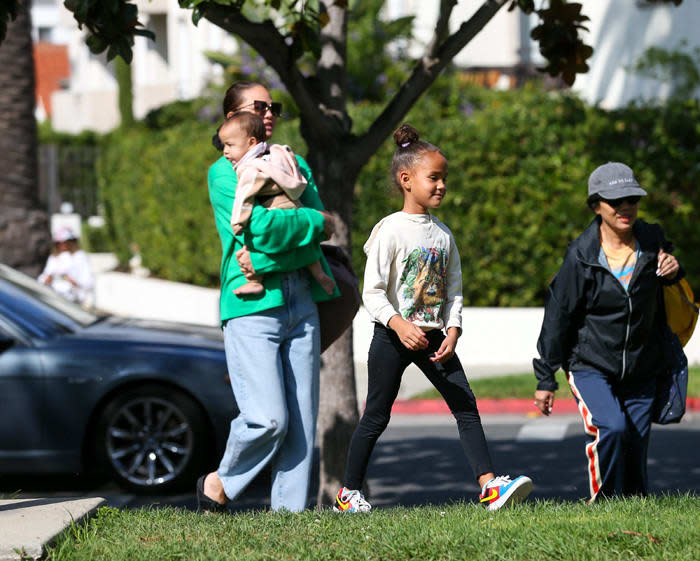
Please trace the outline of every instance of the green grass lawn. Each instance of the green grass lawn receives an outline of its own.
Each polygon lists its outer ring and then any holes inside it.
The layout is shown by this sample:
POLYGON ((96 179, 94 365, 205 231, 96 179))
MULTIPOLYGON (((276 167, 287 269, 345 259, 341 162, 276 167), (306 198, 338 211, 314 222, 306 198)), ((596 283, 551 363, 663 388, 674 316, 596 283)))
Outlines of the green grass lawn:
POLYGON ((49 561, 108 560, 150 561, 155 560, 358 560, 405 561, 495 560, 502 561, 650 560, 695 561, 700 558, 700 497, 687 495, 603 501, 589 507, 582 503, 532 502, 492 513, 476 504, 459 503, 441 506, 380 509, 367 514, 343 515, 329 511, 309 511, 299 514, 260 512, 224 515, 205 515, 169 508, 130 511, 104 507, 86 525, 74 526, 62 534, 48 553, 49 561))
MULTIPOLYGON (((537 383, 533 373, 527 374, 517 374, 481 379, 470 380, 470 385, 477 398, 532 398, 537 383)), ((689 372, 688 397, 700 397, 700 367, 691 367, 689 372)), ((570 392, 564 374, 560 371, 555 375, 560 386, 559 397, 570 397, 570 392)), ((413 399, 442 399, 437 390, 431 389, 414 396, 413 399)))

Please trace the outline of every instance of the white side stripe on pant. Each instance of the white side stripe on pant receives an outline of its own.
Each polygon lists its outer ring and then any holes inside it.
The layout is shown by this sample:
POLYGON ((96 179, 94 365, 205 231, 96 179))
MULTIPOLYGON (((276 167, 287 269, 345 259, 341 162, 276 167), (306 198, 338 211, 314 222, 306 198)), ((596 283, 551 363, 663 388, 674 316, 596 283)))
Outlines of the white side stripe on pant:
POLYGON ((595 499, 602 485, 602 481, 600 471, 597 446, 600 438, 599 430, 593 423, 592 415, 585 403, 575 384, 573 372, 568 372, 568 381, 573 394, 577 398, 579 411, 583 420, 585 432, 589 435, 594 437, 593 441, 586 445, 586 455, 588 463, 588 468, 591 502, 595 499))

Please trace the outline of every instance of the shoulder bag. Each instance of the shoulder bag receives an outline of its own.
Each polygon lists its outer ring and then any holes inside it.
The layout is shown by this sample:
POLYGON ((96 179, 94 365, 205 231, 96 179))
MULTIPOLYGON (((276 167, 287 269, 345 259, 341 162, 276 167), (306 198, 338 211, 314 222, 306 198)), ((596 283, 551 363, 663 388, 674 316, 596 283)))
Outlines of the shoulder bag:
POLYGON ((349 328, 360 306, 361 298, 358 279, 352 267, 349 256, 341 247, 330 244, 322 243, 321 248, 330 268, 340 293, 340 297, 330 300, 318 303, 318 310, 320 322, 321 352, 325 350, 349 328))
POLYGON ((688 381, 688 361, 678 337, 666 323, 662 330, 662 342, 665 370, 658 376, 655 399, 652 409, 652 422, 659 424, 679 423, 685 413, 688 381))
POLYGON ((656 395, 652 411, 652 421, 658 424, 679 423, 685 412, 688 380, 688 360, 682 348, 688 341, 692 335, 698 318, 698 309, 694 302, 693 293, 685 278, 671 285, 663 286, 663 302, 666 320, 662 328, 662 345, 664 356, 664 370, 657 379, 656 395))
POLYGON ((664 304, 666 314, 667 322, 672 332, 676 334, 682 346, 685 346, 690 339, 693 333, 698 320, 698 307, 695 302, 693 292, 685 278, 671 285, 667 285, 663 287, 664 304))

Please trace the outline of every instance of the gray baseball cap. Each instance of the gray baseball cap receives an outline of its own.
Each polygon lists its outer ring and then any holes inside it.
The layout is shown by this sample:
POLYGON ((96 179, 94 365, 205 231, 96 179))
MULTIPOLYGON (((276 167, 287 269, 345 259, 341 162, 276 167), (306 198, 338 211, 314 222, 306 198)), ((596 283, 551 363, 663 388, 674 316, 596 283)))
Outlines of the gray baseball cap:
POLYGON ((640 187, 634 176, 632 169, 628 166, 622 163, 616 162, 609 162, 600 166, 593 171, 589 177, 588 184, 588 195, 589 199, 595 195, 605 199, 616 199, 633 196, 644 196, 648 193, 640 187))

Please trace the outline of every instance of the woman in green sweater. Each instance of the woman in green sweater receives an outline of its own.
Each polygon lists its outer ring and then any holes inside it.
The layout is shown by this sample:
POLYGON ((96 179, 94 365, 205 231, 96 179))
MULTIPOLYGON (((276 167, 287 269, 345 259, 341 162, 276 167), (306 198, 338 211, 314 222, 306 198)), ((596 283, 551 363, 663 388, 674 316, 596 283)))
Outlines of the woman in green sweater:
MULTIPOLYGON (((209 194, 222 247, 220 311, 229 373, 233 391, 240 413, 232 422, 225 452, 217 471, 201 477, 196 485, 199 509, 210 511, 224 511, 227 501, 235 499, 267 463, 272 467, 271 508, 301 511, 306 507, 318 409, 320 356, 319 320, 315 303, 339 296, 337 289, 329 296, 304 268, 320 259, 326 274, 332 274, 318 246, 321 239, 332 234, 332 217, 325 211, 307 163, 297 154, 297 163, 308 184, 301 198, 304 207, 287 210, 269 210, 255 204, 248 224, 240 235, 234 235, 230 222, 237 180, 232 164, 222 156, 210 167, 208 175, 209 194), (264 275, 265 292, 254 297, 238 297, 233 291, 246 282, 242 269, 264 275)), ((272 102, 268 89, 256 82, 237 82, 228 89, 222 104, 225 117, 239 111, 250 111, 262 116, 269 140, 281 110, 281 104, 272 102)))

